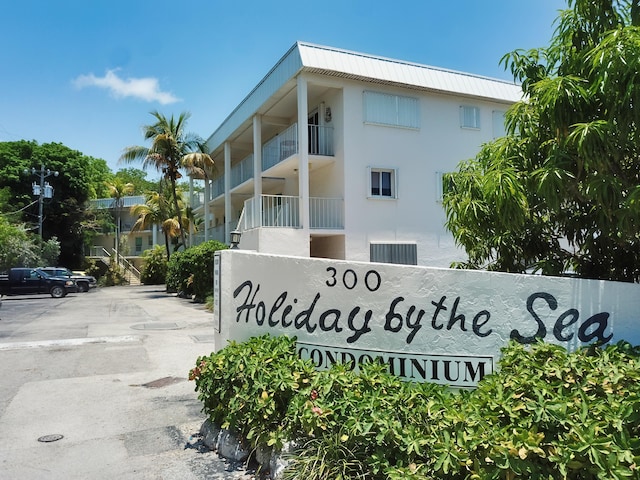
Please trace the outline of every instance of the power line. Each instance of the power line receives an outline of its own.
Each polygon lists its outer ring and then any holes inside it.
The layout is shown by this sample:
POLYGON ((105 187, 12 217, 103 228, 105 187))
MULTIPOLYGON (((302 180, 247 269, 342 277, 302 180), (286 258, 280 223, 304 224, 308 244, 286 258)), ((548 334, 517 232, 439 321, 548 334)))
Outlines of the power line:
POLYGON ((21 212, 33 205, 37 203, 38 203, 39 200, 36 200, 18 210, 13 212, 1 213, 0 214, 1 215, 6 216, 16 214, 21 212))

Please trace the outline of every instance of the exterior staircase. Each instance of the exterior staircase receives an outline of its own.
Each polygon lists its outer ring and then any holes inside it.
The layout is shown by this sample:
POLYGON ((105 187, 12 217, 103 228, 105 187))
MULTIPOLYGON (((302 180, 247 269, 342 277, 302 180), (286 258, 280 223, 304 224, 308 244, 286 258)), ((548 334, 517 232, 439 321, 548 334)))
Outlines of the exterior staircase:
POLYGON ((140 281, 141 274, 139 270, 124 257, 117 252, 113 248, 111 252, 103 248, 97 258, 109 267, 113 259, 117 259, 117 263, 124 272, 124 277, 128 284, 133 286, 137 285, 141 285, 141 279, 140 281))

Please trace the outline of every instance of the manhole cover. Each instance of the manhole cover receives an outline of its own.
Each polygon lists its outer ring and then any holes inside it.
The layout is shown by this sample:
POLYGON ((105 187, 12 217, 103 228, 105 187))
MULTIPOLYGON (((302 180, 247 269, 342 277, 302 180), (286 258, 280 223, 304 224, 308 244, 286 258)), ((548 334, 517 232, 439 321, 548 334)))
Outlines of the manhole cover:
POLYGON ((49 435, 42 436, 37 439, 40 442, 48 443, 57 441, 63 438, 63 435, 59 434, 51 434, 49 435))

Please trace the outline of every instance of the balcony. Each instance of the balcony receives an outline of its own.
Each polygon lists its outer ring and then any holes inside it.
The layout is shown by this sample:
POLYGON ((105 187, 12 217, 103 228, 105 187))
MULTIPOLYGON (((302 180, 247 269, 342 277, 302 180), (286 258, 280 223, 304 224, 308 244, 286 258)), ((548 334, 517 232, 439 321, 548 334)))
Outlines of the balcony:
MULTIPOLYGON (((300 198, 296 196, 270 195, 263 195, 259 197, 254 197, 245 201, 242 219, 242 230, 246 230, 263 227, 300 228, 300 198)), ((344 219, 343 198, 334 198, 313 197, 309 199, 310 216, 310 229, 344 229, 344 219)))
POLYGON ((223 194, 224 194, 225 186, 224 187, 225 181, 225 175, 223 174, 212 181, 210 196, 212 197, 208 200, 212 200, 223 194))
MULTIPOLYGON (((225 225, 219 225, 215 227, 211 227, 208 231, 208 240, 215 240, 225 244, 225 225)), ((204 242, 205 238, 205 235, 203 231, 200 231, 193 236, 193 245, 198 245, 204 242)))
MULTIPOLYGON (((262 166, 263 172, 288 158, 299 153, 298 132, 297 123, 294 123, 285 130, 264 144, 262 150, 262 166)), ((333 128, 316 125, 308 125, 309 155, 334 156, 333 139, 333 128)))
POLYGON ((231 188, 234 188, 239 185, 252 178, 253 178, 253 168, 254 164, 253 159, 253 154, 251 154, 246 157, 240 162, 231 168, 231 188))
MULTIPOLYGON (((297 122, 262 145, 262 173, 290 157, 299 153, 298 133, 297 122)), ((334 156, 333 137, 333 128, 316 125, 308 125, 309 155, 328 156, 334 156)), ((254 177, 254 157, 251 153, 240 162, 232 166, 230 170, 231 177, 230 182, 231 190, 254 177)), ((225 173, 212 180, 212 184, 209 201, 214 199, 224 194, 225 173)))
POLYGON ((262 170, 265 171, 298 152, 298 145, 297 124, 293 124, 284 131, 264 144, 262 148, 262 170))
MULTIPOLYGON (((120 201, 121 202, 119 206, 123 208, 129 208, 133 206, 146 203, 146 199, 144 195, 140 195, 136 196, 126 196, 121 198, 120 201)), ((100 199, 95 199, 90 201, 91 207, 98 209, 110 209, 115 208, 116 204, 116 198, 102 198, 100 199)))

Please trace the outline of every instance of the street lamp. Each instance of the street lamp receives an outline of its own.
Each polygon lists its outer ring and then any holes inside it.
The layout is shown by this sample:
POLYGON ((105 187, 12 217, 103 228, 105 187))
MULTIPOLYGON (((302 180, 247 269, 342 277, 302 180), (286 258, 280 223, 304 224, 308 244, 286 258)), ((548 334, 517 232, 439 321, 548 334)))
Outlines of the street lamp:
POLYGON ((33 182, 32 185, 32 193, 34 196, 38 196, 39 208, 38 220, 39 226, 39 230, 38 230, 40 239, 42 240, 43 226, 43 199, 49 199, 53 198, 53 188, 49 183, 44 181, 44 179, 52 175, 56 177, 60 174, 57 170, 52 172, 50 169, 45 169, 43 165, 41 164, 39 172, 35 167, 30 170, 26 169, 24 171, 25 175, 28 175, 30 171, 34 175, 39 176, 39 183, 33 182))

